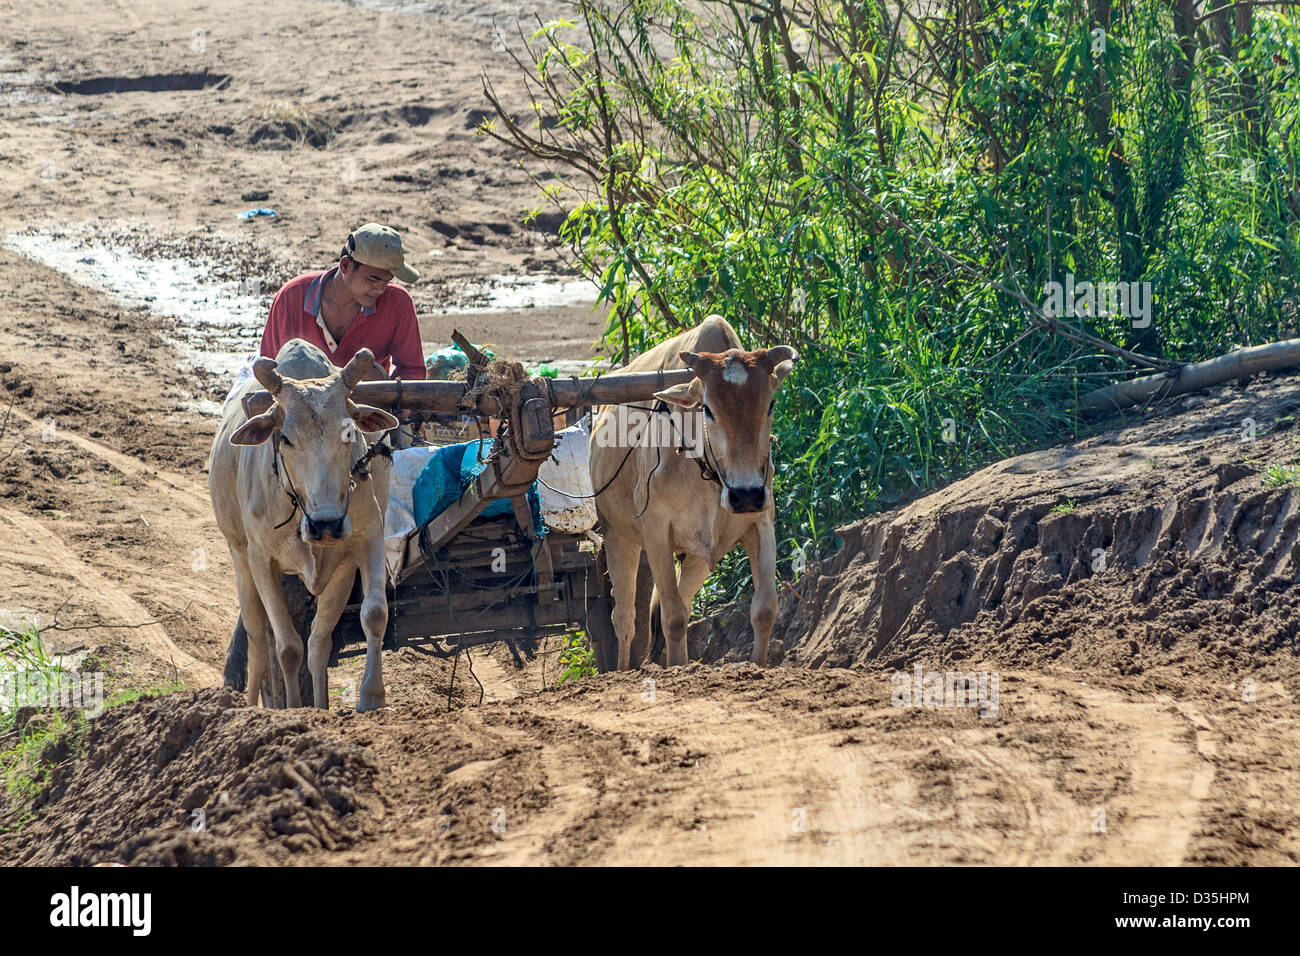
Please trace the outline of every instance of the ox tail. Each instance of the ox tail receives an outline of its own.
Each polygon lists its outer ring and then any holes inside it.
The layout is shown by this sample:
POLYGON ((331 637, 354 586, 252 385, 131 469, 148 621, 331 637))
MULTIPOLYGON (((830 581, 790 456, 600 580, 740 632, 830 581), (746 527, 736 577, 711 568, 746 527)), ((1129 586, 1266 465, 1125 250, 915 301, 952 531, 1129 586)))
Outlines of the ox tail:
POLYGON ((650 649, 645 662, 658 662, 665 649, 666 639, 662 623, 660 595, 657 586, 653 590, 649 608, 649 637, 650 649))
POLYGON ((236 622, 227 654, 224 675, 224 684, 241 692, 245 691, 247 678, 247 635, 241 615, 236 622))

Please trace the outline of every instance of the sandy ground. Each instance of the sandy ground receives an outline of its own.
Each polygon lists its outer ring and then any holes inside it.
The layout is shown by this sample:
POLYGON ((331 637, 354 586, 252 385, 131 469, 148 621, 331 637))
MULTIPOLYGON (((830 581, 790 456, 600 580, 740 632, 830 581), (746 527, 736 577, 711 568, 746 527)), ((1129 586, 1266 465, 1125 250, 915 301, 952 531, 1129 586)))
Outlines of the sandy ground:
MULTIPOLYGON (((1294 864, 1300 857, 1294 544, 1300 520, 1294 489, 1262 486, 1264 463, 1294 461, 1294 385, 1285 377, 1177 407, 1073 446, 1010 460, 894 513, 848 528, 846 548, 783 593, 780 665, 765 671, 733 661, 594 678, 557 688, 554 644, 520 672, 502 652, 473 656, 485 703, 463 666, 449 700, 449 666, 407 648, 386 657, 389 708, 377 713, 252 710, 218 686, 236 605, 228 552, 212 518, 204 470, 215 422, 201 403, 225 393, 220 375, 198 373, 175 346, 177 320, 128 306, 3 247, 0 261, 0 624, 39 619, 52 645, 93 655, 114 687, 149 687, 180 679, 188 690, 115 708, 93 723, 77 753, 51 751, 57 767, 28 824, 0 838, 5 863, 701 863, 1294 864), (891 675, 915 667, 998 675, 996 714, 970 707, 897 707, 891 675), (1258 445, 1233 444, 1243 399, 1262 430, 1258 445), (1094 546, 1113 549, 1112 578, 1079 569, 1094 546)), ((442 317, 493 274, 561 273, 543 235, 517 225, 538 194, 511 156, 472 134, 481 67, 510 75, 492 41, 489 15, 515 12, 507 3, 421 4, 419 15, 316 2, 147 5, 121 1, 5 10, 9 32, 0 45, 2 232, 84 227, 92 238, 131 232, 133 248, 226 257, 224 280, 250 276, 267 285, 331 259, 349 225, 376 217, 405 232, 426 275, 413 287, 427 341, 440 341, 451 324, 532 358, 584 358, 602 322, 582 307, 442 317), (317 111, 338 127, 319 143, 288 141, 279 100, 317 111), (157 91, 57 94, 53 84, 92 81, 86 91, 162 75, 157 91), (194 71, 229 77, 202 89, 166 89, 194 71), (240 224, 235 212, 272 204, 279 216, 240 224)), ((692 632, 716 631, 713 656, 743 654, 743 634, 710 620, 692 632)), ((356 685, 357 658, 341 659, 330 684, 356 685)))
POLYGON ((527 172, 508 150, 475 131, 487 110, 481 77, 494 79, 508 108, 522 117, 529 108, 495 30, 513 38, 525 12, 563 8, 502 2, 407 5, 424 13, 392 12, 330 2, 140 3, 49 3, 34 11, 2 5, 12 26, 0 51, 0 128, 3 132, 0 225, 5 231, 67 229, 87 224, 92 237, 143 226, 155 244, 169 239, 223 260, 234 277, 271 293, 296 272, 331 265, 351 228, 374 219, 400 230, 422 275, 412 288, 426 343, 445 345, 454 325, 476 341, 501 344, 532 360, 586 357, 604 319, 592 310, 594 287, 581 305, 449 317, 447 307, 489 304, 472 293, 498 274, 558 276, 568 267, 549 242, 555 235, 521 223, 533 209, 543 212, 539 224, 554 230, 558 205, 545 199, 538 184, 559 185, 550 172, 534 164, 527 172), (251 208, 274 208, 276 217, 239 221, 235 215, 251 208))

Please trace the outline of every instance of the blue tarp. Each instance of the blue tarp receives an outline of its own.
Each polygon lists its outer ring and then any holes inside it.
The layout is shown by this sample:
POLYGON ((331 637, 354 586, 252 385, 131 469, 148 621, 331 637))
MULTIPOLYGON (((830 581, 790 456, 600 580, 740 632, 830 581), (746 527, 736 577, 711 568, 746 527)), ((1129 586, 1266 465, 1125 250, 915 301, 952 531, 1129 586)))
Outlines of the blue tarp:
MULTIPOLYGON (((491 439, 482 443, 483 461, 479 461, 479 441, 446 446, 436 449, 421 472, 413 488, 413 513, 417 526, 422 527, 459 500, 464 490, 485 467, 492 447, 491 439)), ((535 481, 526 494, 533 517, 534 532, 539 535, 545 534, 546 530, 541 518, 541 508, 535 481)), ((481 514, 485 518, 514 513, 509 498, 501 498, 489 504, 481 514)))

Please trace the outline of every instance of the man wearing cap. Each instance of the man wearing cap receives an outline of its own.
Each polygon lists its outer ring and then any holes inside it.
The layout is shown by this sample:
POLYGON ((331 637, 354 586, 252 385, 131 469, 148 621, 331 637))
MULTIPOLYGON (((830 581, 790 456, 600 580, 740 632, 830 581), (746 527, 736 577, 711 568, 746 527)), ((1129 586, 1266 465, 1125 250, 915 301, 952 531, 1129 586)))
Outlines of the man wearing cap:
POLYGON ((371 349, 377 366, 387 372, 380 378, 425 379, 424 357, 412 298, 405 289, 390 284, 394 277, 408 284, 416 279, 419 272, 407 265, 400 235, 393 229, 371 222, 350 233, 336 267, 299 276, 286 283, 275 296, 261 340, 260 355, 275 358, 285 342, 297 336, 318 346, 336 367, 343 367, 362 347, 371 349))

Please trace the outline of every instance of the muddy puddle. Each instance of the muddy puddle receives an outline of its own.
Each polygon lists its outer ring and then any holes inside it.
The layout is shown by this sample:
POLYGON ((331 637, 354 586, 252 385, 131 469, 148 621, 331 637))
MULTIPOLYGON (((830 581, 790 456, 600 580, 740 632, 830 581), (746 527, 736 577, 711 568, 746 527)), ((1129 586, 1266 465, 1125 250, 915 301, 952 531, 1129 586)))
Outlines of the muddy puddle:
MULTIPOLYGON (((2 237, 0 244, 128 307, 174 321, 166 338, 180 352, 187 367, 216 374, 220 379, 233 382, 242 368, 256 353, 274 291, 297 272, 290 263, 274 260, 250 238, 207 234, 160 237, 141 226, 93 224, 67 230, 21 230, 2 237)), ((458 282, 448 288, 447 302, 420 311, 453 318, 516 313, 525 315, 531 310, 592 305, 596 295, 590 282, 572 277, 496 274, 480 280, 458 282)), ((545 354, 516 356, 528 366, 550 364, 562 376, 582 374, 595 363, 589 360, 557 359, 545 354)), ((189 404, 200 415, 220 415, 222 402, 202 399, 189 404)), ((440 341, 424 341, 426 356, 448 344, 440 341)))
POLYGON ((507 275, 498 274, 488 276, 485 280, 461 282, 452 286, 455 301, 436 311, 442 314, 485 314, 519 310, 569 307, 595 304, 597 292, 595 286, 588 280, 571 277, 557 277, 545 275, 507 275))
POLYGON ((256 349, 271 296, 262 294, 255 281, 225 281, 213 278, 213 263, 172 258, 148 259, 123 248, 115 248, 70 236, 30 233, 7 236, 3 244, 83 285, 103 293, 129 307, 178 320, 170 338, 190 366, 232 378, 243 364, 246 355, 256 349))

